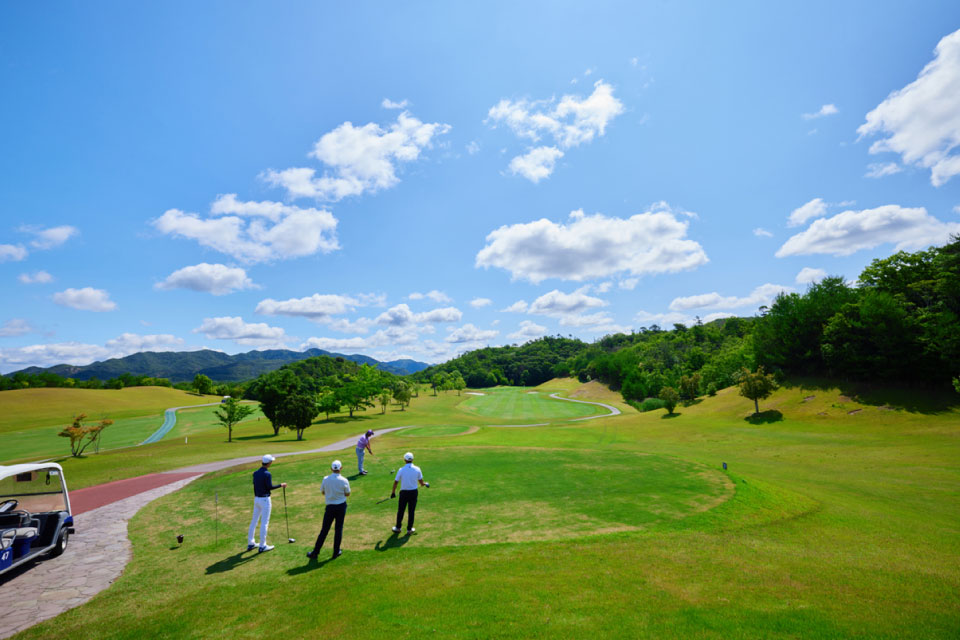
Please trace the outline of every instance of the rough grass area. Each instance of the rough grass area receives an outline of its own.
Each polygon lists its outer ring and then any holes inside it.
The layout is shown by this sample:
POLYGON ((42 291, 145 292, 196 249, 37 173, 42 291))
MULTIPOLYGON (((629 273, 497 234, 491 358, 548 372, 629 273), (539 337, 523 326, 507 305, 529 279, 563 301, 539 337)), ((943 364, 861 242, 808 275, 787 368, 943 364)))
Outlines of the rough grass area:
MULTIPOLYGON (((343 557, 329 562, 330 540, 318 564, 305 559, 323 514, 315 487, 335 456, 353 470, 352 450, 276 462, 275 479, 289 481, 291 533, 298 543, 287 545, 281 495, 276 495, 270 537, 278 549, 264 556, 243 551, 251 501, 242 486, 252 469, 230 470, 208 477, 146 507, 130 524, 135 556, 123 577, 89 603, 23 633, 17 638, 258 638, 262 637, 477 638, 957 638, 960 621, 960 409, 916 398, 909 405, 851 396, 838 389, 790 387, 760 403, 768 421, 751 420, 754 405, 730 390, 677 410, 678 416, 664 421, 661 411, 518 429, 489 428, 490 420, 459 410, 457 395, 416 398, 410 410, 348 422, 323 423, 307 431, 313 445, 335 440, 333 430, 413 424, 439 432, 417 440, 402 431, 375 437, 369 475, 353 481, 343 557), (412 449, 433 487, 423 491, 415 536, 395 536, 389 531, 396 503, 374 504, 388 494, 400 453, 412 449), (220 543, 214 544, 213 491, 220 494, 220 543), (455 424, 478 429, 461 435, 441 433, 455 424), (187 536, 182 549, 173 540, 180 531, 187 536)), ((208 456, 230 448, 212 440, 204 442, 208 456)), ((168 464, 173 450, 158 448, 157 460, 168 464)), ((272 449, 282 445, 271 437, 256 442, 272 449)), ((582 387, 563 380, 568 392, 582 387)))

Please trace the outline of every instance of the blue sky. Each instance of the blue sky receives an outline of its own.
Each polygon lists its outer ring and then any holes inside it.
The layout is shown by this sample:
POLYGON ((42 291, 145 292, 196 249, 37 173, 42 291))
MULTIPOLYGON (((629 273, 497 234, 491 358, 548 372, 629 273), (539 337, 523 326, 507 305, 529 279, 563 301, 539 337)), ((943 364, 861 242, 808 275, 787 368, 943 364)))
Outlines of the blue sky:
POLYGON ((63 2, 4 4, 0 9, 0 293, 0 372, 64 362, 79 364, 145 350, 308 348, 437 362, 480 346, 519 343, 546 334, 574 335, 589 341, 610 332, 756 312, 780 291, 800 291, 826 274, 854 278, 873 258, 943 243, 960 229, 960 9, 956 2, 892 3, 504 3, 194 3, 63 2))

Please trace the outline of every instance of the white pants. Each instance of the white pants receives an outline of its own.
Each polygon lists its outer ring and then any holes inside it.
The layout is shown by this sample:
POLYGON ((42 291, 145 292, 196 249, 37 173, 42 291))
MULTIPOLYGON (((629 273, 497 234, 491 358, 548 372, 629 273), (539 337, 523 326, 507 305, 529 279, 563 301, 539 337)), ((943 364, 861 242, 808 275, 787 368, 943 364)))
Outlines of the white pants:
POLYGON ((249 528, 248 537, 248 545, 257 545, 254 536, 258 519, 260 520, 260 541, 259 546, 263 547, 267 545, 267 533, 271 509, 271 497, 255 497, 252 520, 249 528))

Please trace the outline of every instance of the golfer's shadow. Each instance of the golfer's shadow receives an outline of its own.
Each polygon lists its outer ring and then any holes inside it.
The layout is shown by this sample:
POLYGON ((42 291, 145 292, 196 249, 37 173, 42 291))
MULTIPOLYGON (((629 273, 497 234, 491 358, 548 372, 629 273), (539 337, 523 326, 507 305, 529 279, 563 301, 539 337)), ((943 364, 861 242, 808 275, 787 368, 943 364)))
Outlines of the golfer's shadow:
POLYGON ((288 575, 297 575, 320 569, 335 558, 329 557, 323 561, 309 560, 307 564, 286 571, 288 575))
POLYGON ((379 552, 387 551, 400 548, 411 540, 411 536, 408 534, 402 536, 394 532, 386 541, 378 541, 375 545, 374 549, 379 552))
POLYGON ((236 567, 252 560, 257 556, 256 552, 244 558, 246 552, 240 552, 217 562, 207 567, 205 573, 208 575, 230 571, 236 567))

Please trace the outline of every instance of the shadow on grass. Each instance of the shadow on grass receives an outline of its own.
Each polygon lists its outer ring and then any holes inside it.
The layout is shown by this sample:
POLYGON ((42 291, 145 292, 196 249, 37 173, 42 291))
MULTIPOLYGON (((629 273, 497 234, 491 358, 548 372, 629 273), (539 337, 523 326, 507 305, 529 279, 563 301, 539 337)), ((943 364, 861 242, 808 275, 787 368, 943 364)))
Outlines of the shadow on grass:
POLYGON ((231 570, 238 566, 246 563, 254 559, 258 554, 257 550, 253 550, 248 557, 247 552, 241 552, 228 557, 207 567, 205 573, 209 575, 226 572, 231 570))
POLYGON ((307 564, 288 570, 287 574, 292 576, 307 573, 315 570, 320 569, 330 562, 337 559, 331 556, 323 560, 309 559, 307 564))
POLYGON ((234 435, 233 438, 234 441, 242 441, 259 440, 271 438, 276 437, 271 433, 263 434, 243 436, 238 436, 234 435))
POLYGON ((853 381, 844 381, 815 377, 791 377, 782 383, 782 388, 810 391, 828 392, 835 390, 859 403, 870 406, 885 407, 905 410, 912 413, 933 414, 948 411, 960 405, 960 397, 950 388, 935 389, 918 385, 910 381, 883 384, 853 381))
MULTIPOLYGON (((343 424, 351 422, 364 421, 372 420, 376 418, 366 415, 359 415, 354 417, 346 416, 338 416, 313 422, 312 425, 339 424, 343 424)), ((376 416, 380 416, 379 412, 376 416)))
POLYGON ((686 400, 682 402, 682 406, 686 407, 693 406, 699 404, 703 402, 703 398, 696 398, 698 399, 690 400, 686 400))
POLYGON ((674 412, 672 413, 668 413, 661 415, 661 419, 673 419, 678 417, 682 414, 678 412, 674 412))
POLYGON ((768 424, 781 421, 784 419, 783 414, 777 410, 769 410, 754 414, 753 414, 744 418, 745 421, 751 424, 757 425, 762 424, 768 424))
POLYGON ((412 537, 408 534, 401 536, 400 534, 394 533, 385 541, 378 541, 375 545, 374 549, 379 552, 387 551, 400 548, 408 542, 412 537))

